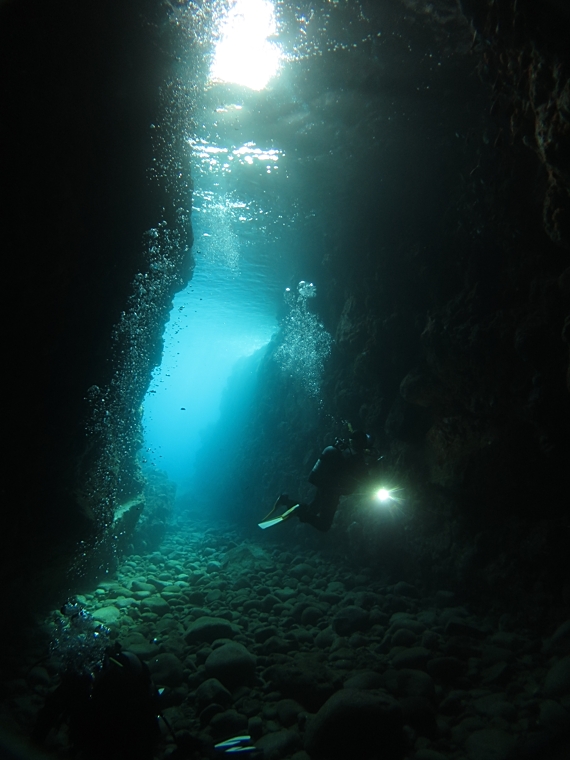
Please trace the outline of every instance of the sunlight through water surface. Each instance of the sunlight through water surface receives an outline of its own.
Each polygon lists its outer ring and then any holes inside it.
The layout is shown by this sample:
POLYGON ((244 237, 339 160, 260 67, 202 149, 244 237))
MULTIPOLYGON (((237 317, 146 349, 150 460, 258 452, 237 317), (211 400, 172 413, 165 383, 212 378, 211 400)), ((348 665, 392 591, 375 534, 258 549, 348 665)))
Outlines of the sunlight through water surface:
POLYGON ((216 46, 209 76, 213 82, 220 82, 238 84, 257 91, 264 89, 272 77, 276 75, 280 65, 281 53, 279 46, 268 38, 276 34, 277 28, 273 6, 268 0, 237 0, 222 23, 220 33, 220 38, 216 46))

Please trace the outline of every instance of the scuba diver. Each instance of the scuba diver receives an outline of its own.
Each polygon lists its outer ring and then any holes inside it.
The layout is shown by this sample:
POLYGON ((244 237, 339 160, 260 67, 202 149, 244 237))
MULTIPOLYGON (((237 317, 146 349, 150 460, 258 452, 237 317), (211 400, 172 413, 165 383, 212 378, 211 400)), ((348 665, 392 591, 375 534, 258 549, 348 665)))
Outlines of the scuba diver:
POLYGON ((121 650, 117 643, 107 651, 101 668, 94 674, 78 671, 67 671, 62 676, 60 685, 49 696, 39 713, 32 737, 38 744, 43 745, 50 731, 58 728, 64 722, 68 724, 69 737, 74 753, 87 760, 105 757, 109 760, 152 760, 155 749, 161 736, 158 721, 159 708, 158 693, 152 682, 148 666, 131 652, 121 650))
POLYGON ((66 601, 54 619, 54 636, 51 647, 51 655, 61 668, 60 683, 47 697, 44 705, 38 714, 31 739, 40 746, 45 747, 49 736, 65 725, 72 758, 80 760, 153 760, 161 735, 159 715, 177 747, 168 757, 172 760, 193 760, 201 750, 201 740, 189 734, 175 735, 161 709, 161 691, 154 686, 148 665, 134 653, 122 649, 118 641, 109 643, 110 630, 98 622, 76 598, 72 597, 66 601))
POLYGON ((362 431, 351 431, 349 443, 337 438, 334 445, 326 447, 315 464, 308 478, 309 482, 316 487, 316 492, 311 501, 307 504, 292 500, 286 493, 279 496, 270 512, 258 526, 262 528, 266 528, 295 516, 303 523, 308 523, 321 532, 327 532, 331 527, 341 496, 351 494, 368 475, 368 467, 365 456, 366 451, 372 447, 373 441, 371 436, 362 431), (279 507, 285 507, 286 511, 280 517, 269 519, 279 507))

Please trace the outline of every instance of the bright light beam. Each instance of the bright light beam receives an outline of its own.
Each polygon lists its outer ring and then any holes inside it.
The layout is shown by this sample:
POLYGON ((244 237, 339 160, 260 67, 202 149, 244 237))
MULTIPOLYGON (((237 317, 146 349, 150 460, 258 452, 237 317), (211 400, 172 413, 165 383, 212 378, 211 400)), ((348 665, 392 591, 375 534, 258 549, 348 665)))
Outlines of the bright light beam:
POLYGON ((389 506, 394 503, 399 505, 404 501, 403 496, 403 488, 388 488, 384 486, 377 489, 374 494, 376 500, 385 506, 389 506))
POLYGON ((237 0, 222 23, 220 31, 220 38, 216 46, 210 72, 210 78, 213 82, 232 83, 241 85, 257 91, 264 89, 270 80, 278 71, 282 55, 279 46, 267 39, 277 33, 277 28, 273 5, 269 0, 237 0))

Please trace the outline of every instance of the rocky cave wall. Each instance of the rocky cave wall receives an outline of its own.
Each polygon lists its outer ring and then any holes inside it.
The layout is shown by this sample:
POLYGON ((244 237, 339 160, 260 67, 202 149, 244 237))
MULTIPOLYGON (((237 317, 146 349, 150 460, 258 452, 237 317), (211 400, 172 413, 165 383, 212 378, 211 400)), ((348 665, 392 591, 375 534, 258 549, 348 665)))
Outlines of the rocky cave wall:
MULTIPOLYGON (((567 542, 567 473, 570 460, 570 414, 568 344, 570 297, 569 243, 570 87, 567 48, 561 44, 560 29, 569 29, 567 16, 544 4, 539 13, 529 4, 474 4, 474 47, 481 56, 477 71, 490 88, 488 109, 470 171, 466 165, 453 201, 442 218, 436 251, 416 240, 395 241, 389 256, 371 243, 360 258, 361 271, 346 267, 346 251, 337 248, 327 260, 331 292, 337 295, 338 308, 327 316, 338 347, 325 386, 333 409, 371 429, 382 429, 389 466, 418 502, 401 546, 411 568, 436 583, 450 581, 474 598, 520 610, 534 620, 561 617, 570 600, 570 587, 565 558, 567 542), (388 310, 379 308, 378 285, 388 283, 392 302, 388 310), (394 249, 398 250, 399 266, 393 266, 394 249)), ((383 541, 357 547, 381 563, 383 541)))
MULTIPOLYGON (((213 501, 255 525, 282 490, 303 498, 310 490, 305 480, 320 450, 346 431, 343 419, 374 433, 379 451, 383 453, 382 476, 403 487, 406 500, 394 518, 364 511, 361 497, 348 498, 337 516, 336 530, 317 546, 345 553, 383 573, 434 588, 449 587, 486 609, 508 610, 536 626, 564 620, 570 601, 570 582, 566 559, 568 540, 568 467, 570 463, 570 270, 569 266, 570 92, 567 39, 568 13, 556 4, 463 2, 472 33, 470 56, 488 92, 463 153, 449 158, 454 172, 443 162, 437 183, 445 186, 445 202, 425 212, 429 196, 438 192, 426 183, 411 194, 410 206, 390 225, 372 205, 359 221, 359 234, 330 235, 324 255, 316 309, 335 341, 323 380, 321 406, 293 376, 283 376, 274 359, 279 343, 271 346, 261 368, 255 409, 244 425, 229 482, 203 488, 204 503, 213 501)), ((306 539, 306 529, 289 523, 281 529, 297 541, 306 539)), ((445 157, 447 146, 435 144, 432 149, 445 157)), ((232 410, 231 388, 225 404, 232 410)))
POLYGON ((99 544, 98 563, 110 562, 103 547, 117 510, 139 502, 144 483, 134 458, 141 439, 140 406, 154 365, 160 361, 162 333, 174 292, 191 276, 191 229, 187 213, 192 204, 184 126, 192 81, 182 88, 173 69, 181 32, 169 21, 166 6, 154 0, 114 0, 45 2, 8 0, 0 5, 0 76, 3 206, 2 250, 5 272, 4 358, 7 387, 5 398, 5 474, 1 557, 4 583, 21 612, 62 593, 70 565, 99 544))

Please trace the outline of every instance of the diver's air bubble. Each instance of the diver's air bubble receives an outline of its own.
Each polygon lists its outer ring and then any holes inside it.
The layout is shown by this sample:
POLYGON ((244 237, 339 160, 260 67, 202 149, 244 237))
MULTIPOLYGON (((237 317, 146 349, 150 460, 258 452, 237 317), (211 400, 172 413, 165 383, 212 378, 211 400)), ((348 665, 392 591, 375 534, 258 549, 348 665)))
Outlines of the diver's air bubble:
POLYGON ((298 285, 296 294, 287 287, 284 296, 285 301, 289 308, 289 312, 282 325, 281 334, 281 343, 275 352, 275 358, 284 374, 294 377, 311 397, 319 398, 325 361, 331 350, 332 338, 318 319, 307 307, 307 300, 316 296, 316 285, 302 281, 298 285))
POLYGON ((302 280, 298 285, 298 292, 301 297, 306 298, 312 298, 316 296, 316 286, 312 283, 308 283, 302 280))

